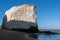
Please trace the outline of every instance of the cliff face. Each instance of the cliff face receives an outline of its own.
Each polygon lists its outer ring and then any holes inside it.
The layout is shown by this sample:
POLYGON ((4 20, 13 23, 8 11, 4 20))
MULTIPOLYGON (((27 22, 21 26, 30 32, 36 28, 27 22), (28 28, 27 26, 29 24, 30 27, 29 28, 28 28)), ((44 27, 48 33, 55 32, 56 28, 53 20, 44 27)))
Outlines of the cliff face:
POLYGON ((36 16, 35 7, 34 5, 28 4, 24 4, 26 5, 16 6, 15 6, 5 12, 5 15, 3 21, 2 28, 6 28, 11 29, 15 28, 28 29, 32 27, 37 28, 36 16))

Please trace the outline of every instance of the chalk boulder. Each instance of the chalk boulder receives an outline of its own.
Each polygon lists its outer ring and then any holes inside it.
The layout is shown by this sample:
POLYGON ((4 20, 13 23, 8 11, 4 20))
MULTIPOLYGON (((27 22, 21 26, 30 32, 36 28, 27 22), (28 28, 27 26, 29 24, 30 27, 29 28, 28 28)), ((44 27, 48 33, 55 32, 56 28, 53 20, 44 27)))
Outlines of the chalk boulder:
POLYGON ((26 4, 19 6, 15 6, 11 8, 5 12, 5 17, 4 15, 2 27, 4 29, 23 29, 24 30, 25 29, 30 31, 34 30, 32 31, 37 31, 38 30, 37 23, 37 19, 36 15, 35 6, 31 4, 26 4))

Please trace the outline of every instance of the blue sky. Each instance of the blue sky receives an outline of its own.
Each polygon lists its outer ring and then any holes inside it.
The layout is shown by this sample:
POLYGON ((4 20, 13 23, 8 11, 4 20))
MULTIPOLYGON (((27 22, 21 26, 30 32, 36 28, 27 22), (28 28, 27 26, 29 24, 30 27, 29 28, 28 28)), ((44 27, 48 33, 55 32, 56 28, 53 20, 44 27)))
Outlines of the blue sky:
POLYGON ((32 4, 36 5, 36 9, 37 17, 37 22, 40 30, 41 29, 60 29, 60 0, 0 0, 0 26, 2 24, 4 15, 6 10, 10 9, 11 7, 20 5, 25 4, 32 4))

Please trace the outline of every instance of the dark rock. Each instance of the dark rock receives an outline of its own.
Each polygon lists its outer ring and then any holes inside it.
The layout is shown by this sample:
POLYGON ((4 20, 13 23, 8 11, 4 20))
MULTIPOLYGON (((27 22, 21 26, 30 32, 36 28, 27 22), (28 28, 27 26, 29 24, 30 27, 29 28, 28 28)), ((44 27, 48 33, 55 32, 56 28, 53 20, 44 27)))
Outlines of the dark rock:
POLYGON ((49 31, 41 31, 38 33, 43 34, 49 35, 52 34, 57 34, 57 33, 49 31))

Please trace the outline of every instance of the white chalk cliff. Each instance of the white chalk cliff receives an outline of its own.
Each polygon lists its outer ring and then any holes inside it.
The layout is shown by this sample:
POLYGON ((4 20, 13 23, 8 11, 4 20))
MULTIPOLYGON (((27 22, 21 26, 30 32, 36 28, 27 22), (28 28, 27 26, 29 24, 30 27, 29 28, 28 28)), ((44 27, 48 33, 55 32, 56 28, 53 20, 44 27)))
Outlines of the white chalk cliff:
POLYGON ((5 14, 3 21, 3 27, 10 28, 8 29, 16 28, 20 28, 27 29, 31 27, 31 26, 36 27, 37 25, 36 19, 37 21, 36 16, 35 6, 31 4, 25 4, 20 6, 15 6, 6 11, 5 14))

